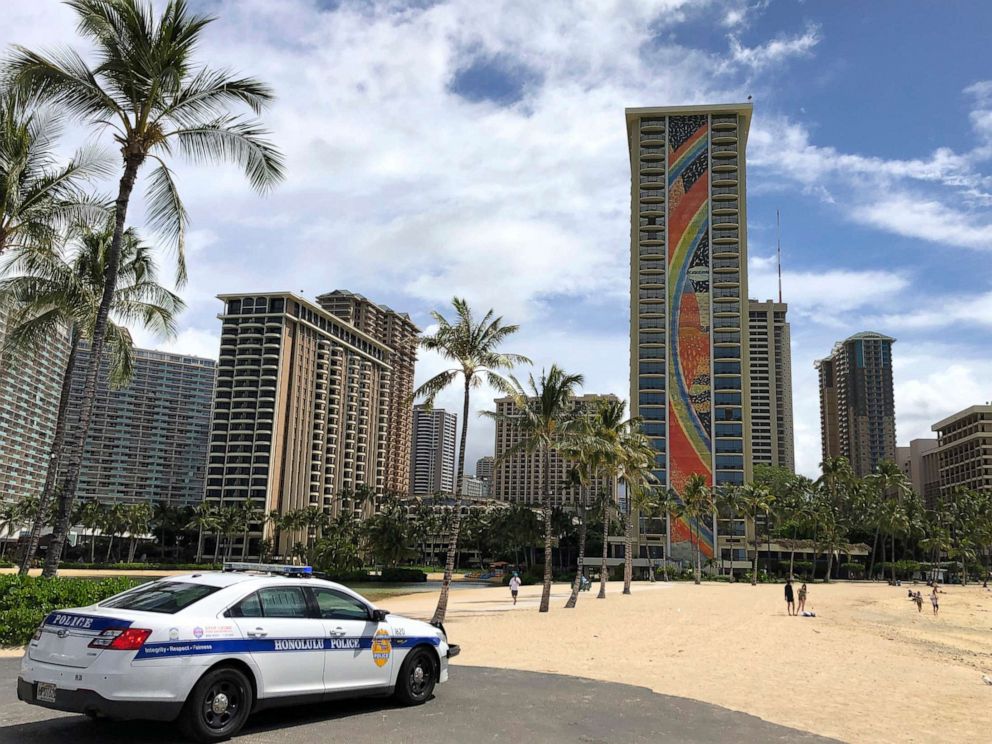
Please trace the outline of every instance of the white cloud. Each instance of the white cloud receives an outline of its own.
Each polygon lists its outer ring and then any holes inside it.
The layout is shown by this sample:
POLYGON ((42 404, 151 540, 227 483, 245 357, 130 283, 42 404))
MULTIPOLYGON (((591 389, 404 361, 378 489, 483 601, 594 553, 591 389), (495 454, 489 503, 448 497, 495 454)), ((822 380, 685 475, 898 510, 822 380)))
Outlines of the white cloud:
POLYGON ((855 208, 852 217, 863 223, 899 235, 926 240, 935 243, 984 250, 992 250, 992 221, 985 215, 965 212, 935 200, 929 200, 906 193, 890 193, 879 198, 874 202, 855 208))
MULTIPOLYGON (((820 41, 819 29, 814 25, 809 25, 803 34, 792 36, 784 36, 753 47, 745 47, 733 33, 729 38, 731 58, 734 65, 744 65, 755 71, 760 71, 791 58, 809 56, 820 41)), ((729 20, 739 23, 744 17, 740 15, 725 16, 725 24, 729 20)))

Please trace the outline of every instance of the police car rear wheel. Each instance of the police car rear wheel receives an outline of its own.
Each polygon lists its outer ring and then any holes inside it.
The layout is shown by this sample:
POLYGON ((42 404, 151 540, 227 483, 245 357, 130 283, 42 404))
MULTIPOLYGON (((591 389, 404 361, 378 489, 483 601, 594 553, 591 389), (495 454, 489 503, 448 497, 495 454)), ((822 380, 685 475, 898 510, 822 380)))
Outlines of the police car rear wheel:
POLYGON ((437 681, 437 666, 433 653, 427 649, 422 648, 413 650, 403 664, 400 671, 395 692, 397 699, 402 703, 408 705, 418 705, 427 701, 430 697, 437 681))
POLYGON ((187 700, 181 719, 182 728, 189 737, 200 742, 217 742, 236 734, 246 721, 252 707, 252 690, 250 682, 242 672, 234 668, 221 668, 209 672, 200 679, 187 700))

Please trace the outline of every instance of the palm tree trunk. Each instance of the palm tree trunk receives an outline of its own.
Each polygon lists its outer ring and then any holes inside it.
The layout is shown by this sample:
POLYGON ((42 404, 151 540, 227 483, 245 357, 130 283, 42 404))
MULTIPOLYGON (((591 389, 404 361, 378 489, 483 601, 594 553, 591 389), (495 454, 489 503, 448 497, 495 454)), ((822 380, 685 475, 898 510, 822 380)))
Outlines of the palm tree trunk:
POLYGON ((217 564, 220 552, 221 542, 221 537, 219 532, 215 532, 215 542, 213 560, 213 564, 217 564))
POLYGON ((759 537, 757 529, 757 523, 755 519, 755 525, 754 552, 753 563, 752 580, 751 582, 752 586, 757 586, 758 555, 759 543, 759 537))
POLYGON ((896 538, 894 532, 891 537, 892 541, 891 548, 891 576, 894 583, 896 579, 896 538))
POLYGON ((630 495, 628 494, 626 505, 625 536, 624 534, 625 544, 624 581, 623 594, 627 595, 631 594, 632 570, 632 512, 630 495))
POLYGON ((90 563, 93 564, 95 563, 95 558, 96 538, 95 533, 96 531, 95 526, 90 532, 90 563))
POLYGON ((80 406, 76 446, 70 459, 59 496, 57 514, 42 576, 53 577, 57 572, 68 533, 84 448, 88 437, 90 422, 95 402, 98 375, 101 365, 109 315, 116 288, 127 208, 139 168, 145 157, 140 153, 125 153, 125 165, 115 206, 115 229, 107 262, 103 292, 90 341, 90 353, 80 406))
POLYGON ((565 608, 574 608, 576 604, 584 568, 584 564, 588 510, 583 502, 583 507, 579 527, 577 565, 576 576, 572 586, 570 597, 566 603, 565 608))
POLYGON ((114 535, 115 534, 111 533, 109 539, 106 553, 104 563, 109 563, 114 540, 114 535))
POLYGON ((697 585, 701 584, 701 559, 699 547, 700 533, 698 519, 694 519, 695 543, 695 550, 694 554, 695 560, 695 566, 694 583, 697 585))
POLYGON ((203 554, 203 529, 202 524, 198 529, 198 539, 197 546, 196 563, 201 563, 203 554))
POLYGON ((606 597, 606 585, 608 574, 608 566, 607 562, 608 550, 609 522, 609 503, 608 496, 604 496, 602 513, 603 519, 602 553, 600 575, 600 587, 596 598, 601 599, 606 597))
MULTIPOLYGON (((669 557, 667 553, 667 545, 663 559, 663 571, 664 579, 667 583, 669 581, 668 566, 668 561, 669 557)), ((666 511, 665 515, 666 523, 666 534, 668 529, 668 525, 671 517, 670 513, 666 511)))
POLYGON ((461 483, 464 477, 465 454, 470 406, 470 393, 471 379, 466 376, 464 383, 462 426, 456 476, 454 500, 455 507, 452 517, 445 568, 438 602, 432 619, 432 623, 443 623, 446 614, 449 596, 450 584, 454 569, 460 528, 461 512, 461 483))
POLYGON ((18 575, 23 576, 27 575, 30 565, 36 554, 45 520, 45 515, 54 496, 58 473, 64 448, 68 414, 68 407, 71 385, 71 378, 77 355, 78 345, 78 330, 74 325, 70 332, 70 346, 66 367, 63 373, 56 423, 50 454, 46 479, 39 502, 38 517, 34 520, 28 542, 19 567, 18 575))
POLYGON ((543 586, 539 612, 549 612, 550 597, 552 580, 552 544, 553 530, 551 522, 552 518, 551 476, 550 469, 550 452, 549 445, 545 444, 543 450, 544 505, 543 510, 545 530, 544 549, 545 557, 543 586))
POLYGON ((247 558, 248 538, 248 528, 246 527, 243 534, 242 557, 243 562, 247 558))
POLYGON ((872 580, 874 575, 873 571, 875 563, 875 559, 878 547, 879 528, 877 524, 876 526, 872 550, 872 554, 868 572, 868 578, 872 580))
POLYGON ((136 550, 137 539, 133 536, 130 541, 129 551, 128 556, 128 563, 134 563, 134 557, 136 550))

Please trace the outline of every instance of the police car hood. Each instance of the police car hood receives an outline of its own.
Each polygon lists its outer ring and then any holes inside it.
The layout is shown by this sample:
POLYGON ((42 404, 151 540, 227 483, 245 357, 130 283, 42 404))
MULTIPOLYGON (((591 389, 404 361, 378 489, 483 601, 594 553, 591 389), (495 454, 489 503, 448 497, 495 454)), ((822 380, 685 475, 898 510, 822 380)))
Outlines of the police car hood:
POLYGON ((385 618, 392 630, 392 637, 399 639, 422 640, 435 645, 439 645, 436 641, 446 642, 445 636, 440 629, 426 622, 391 613, 385 618))
MULTIPOLYGON (((64 666, 80 668, 88 667, 105 649, 90 646, 102 633, 105 637, 115 631, 133 627, 152 630, 147 642, 168 639, 168 622, 172 616, 146 612, 93 606, 52 611, 42 621, 40 638, 31 641, 28 648, 28 656, 31 660, 64 666)), ((114 650, 109 652, 126 654, 131 652, 114 650)))

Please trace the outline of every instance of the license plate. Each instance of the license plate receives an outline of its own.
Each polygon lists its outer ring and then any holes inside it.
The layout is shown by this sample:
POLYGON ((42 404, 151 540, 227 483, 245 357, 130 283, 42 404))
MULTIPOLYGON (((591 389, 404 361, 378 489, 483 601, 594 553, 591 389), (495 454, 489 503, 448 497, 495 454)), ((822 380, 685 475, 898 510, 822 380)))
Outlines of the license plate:
POLYGON ((38 682, 36 689, 36 699, 39 701, 52 703, 56 702, 56 684, 48 683, 38 682))

